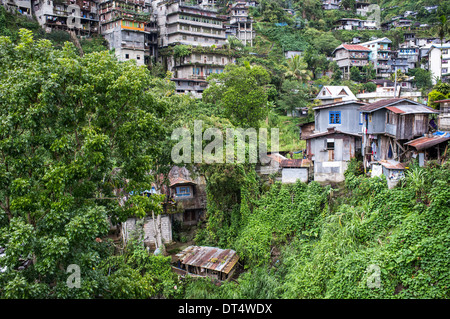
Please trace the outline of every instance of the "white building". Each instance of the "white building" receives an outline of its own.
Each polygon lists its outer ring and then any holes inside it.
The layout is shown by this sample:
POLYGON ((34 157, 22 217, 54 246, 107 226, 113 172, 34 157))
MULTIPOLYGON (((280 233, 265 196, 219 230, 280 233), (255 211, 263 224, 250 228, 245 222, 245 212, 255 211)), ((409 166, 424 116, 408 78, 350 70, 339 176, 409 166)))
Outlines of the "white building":
POLYGON ((356 97, 347 86, 323 86, 316 97, 316 100, 320 101, 322 105, 344 101, 349 101, 353 100, 356 101, 357 99, 356 97))
POLYGON ((450 74, 449 70, 450 66, 450 44, 432 44, 428 53, 428 68, 431 73, 432 77, 432 81, 433 85, 437 83, 437 79, 441 79, 444 83, 450 74), (441 53, 442 55, 442 62, 441 59, 441 53))

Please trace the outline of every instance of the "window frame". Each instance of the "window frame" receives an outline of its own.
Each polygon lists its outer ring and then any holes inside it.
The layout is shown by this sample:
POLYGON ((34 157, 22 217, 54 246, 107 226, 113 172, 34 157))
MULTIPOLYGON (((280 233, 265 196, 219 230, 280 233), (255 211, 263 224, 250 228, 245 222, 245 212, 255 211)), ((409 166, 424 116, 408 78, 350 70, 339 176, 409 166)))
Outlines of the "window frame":
POLYGON ((329 111, 329 124, 333 124, 337 125, 342 124, 342 122, 341 111, 329 111))

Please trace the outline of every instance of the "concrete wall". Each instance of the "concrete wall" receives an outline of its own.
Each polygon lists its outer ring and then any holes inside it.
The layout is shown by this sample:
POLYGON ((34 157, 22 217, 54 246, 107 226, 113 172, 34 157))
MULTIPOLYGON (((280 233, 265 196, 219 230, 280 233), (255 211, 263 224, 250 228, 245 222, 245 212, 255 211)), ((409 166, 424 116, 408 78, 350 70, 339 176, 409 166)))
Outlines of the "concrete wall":
POLYGON ((298 179, 302 182, 308 182, 308 168, 304 167, 306 168, 283 168, 282 171, 282 183, 293 183, 297 182, 298 179))
MULTIPOLYGON (((169 215, 164 215, 156 218, 160 218, 160 222, 161 226, 160 230, 162 238, 162 243, 168 243, 172 241, 172 226, 171 219, 169 215)), ((144 243, 149 244, 155 244, 155 232, 154 221, 151 216, 146 216, 144 219, 143 229, 144 231, 144 243)), ((132 234, 137 228, 137 223, 139 219, 135 218, 129 218, 123 225, 123 229, 125 237, 128 241, 131 238, 132 234)))

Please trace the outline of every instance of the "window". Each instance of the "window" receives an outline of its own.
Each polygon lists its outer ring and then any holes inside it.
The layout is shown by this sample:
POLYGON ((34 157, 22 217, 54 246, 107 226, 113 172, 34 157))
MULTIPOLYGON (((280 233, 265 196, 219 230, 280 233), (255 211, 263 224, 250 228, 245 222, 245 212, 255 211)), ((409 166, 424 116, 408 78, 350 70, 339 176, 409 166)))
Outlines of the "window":
POLYGON ((125 54, 125 59, 129 59, 129 54, 125 54))
POLYGON ((442 68, 442 74, 446 74, 448 71, 448 69, 446 68, 442 68))
POLYGON ((335 147, 334 140, 335 139, 327 139, 326 144, 326 149, 329 150, 334 150, 334 145, 335 147))
POLYGON ((363 125, 363 113, 361 112, 359 112, 359 124, 362 125, 363 125))
POLYGON ((341 124, 341 112, 339 111, 330 111, 329 114, 329 124, 341 124))
POLYGON ((187 38, 186 34, 185 36, 184 34, 182 37, 183 40, 186 40, 187 38))
POLYGON ((137 55, 136 58, 138 60, 140 60, 140 55, 137 55))
POLYGON ((447 49, 443 49, 445 50, 442 50, 442 54, 448 54, 448 50, 447 49))
POLYGON ((179 197, 183 197, 190 196, 191 194, 190 187, 188 186, 179 186, 181 187, 176 187, 176 196, 179 197))

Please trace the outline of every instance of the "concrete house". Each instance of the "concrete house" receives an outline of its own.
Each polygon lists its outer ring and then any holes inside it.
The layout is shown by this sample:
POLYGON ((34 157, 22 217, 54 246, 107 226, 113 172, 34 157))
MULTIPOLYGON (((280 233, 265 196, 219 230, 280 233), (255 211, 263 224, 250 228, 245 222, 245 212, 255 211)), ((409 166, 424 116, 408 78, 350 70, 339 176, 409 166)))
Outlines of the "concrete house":
POLYGON ((450 75, 450 44, 432 44, 428 52, 428 68, 432 75, 432 85, 436 84, 436 77, 440 79, 444 82, 448 82, 450 75), (441 53, 442 55, 442 64, 441 61, 441 53))
POLYGON ((115 54, 120 61, 135 60, 137 65, 150 64, 150 57, 157 57, 157 44, 158 32, 155 19, 152 18, 152 8, 149 0, 102 0, 99 5, 100 31, 104 38, 108 41, 110 49, 114 49, 115 54))
POLYGON ((376 39, 362 43, 360 45, 367 48, 371 51, 369 54, 369 60, 373 65, 374 69, 376 70, 376 74, 377 78, 382 78, 389 77, 393 71, 390 62, 394 54, 391 48, 392 41, 386 37, 382 38, 376 39))
POLYGON ((343 75, 343 79, 349 79, 350 75, 350 69, 355 66, 361 69, 369 63, 369 54, 371 50, 368 48, 358 44, 341 44, 331 53, 334 55, 333 59, 338 65, 343 75))
POLYGON ((312 160, 314 165, 314 180, 321 182, 340 182, 345 179, 344 173, 347 168, 348 161, 357 156, 361 151, 362 125, 360 114, 360 108, 364 103, 353 100, 347 100, 338 102, 325 104, 314 108, 315 114, 315 128, 313 133, 301 138, 306 139, 307 147, 306 153, 308 159, 312 160))
MULTIPOLYGON (((73 31, 80 35, 86 35, 97 34, 99 31, 99 19, 97 2, 92 0, 64 0, 60 1, 48 0, 37 0, 32 2, 33 4, 33 10, 39 23, 47 33, 53 30, 73 31)), ((23 3, 26 1, 18 1, 23 3)))
POLYGON ((169 173, 169 178, 170 182, 169 189, 169 196, 177 204, 179 213, 173 214, 173 218, 179 221, 184 225, 195 225, 204 215, 206 208, 206 182, 203 176, 197 176, 193 178, 191 173, 184 167, 180 167, 174 166, 169 173))
POLYGON ((386 99, 361 106, 361 121, 363 128, 364 135, 362 140, 364 161, 365 166, 368 167, 375 162, 381 161, 392 160, 400 162, 406 153, 406 148, 404 144, 409 141, 428 133, 429 129, 429 115, 437 113, 437 111, 423 104, 404 98, 394 98, 392 99, 386 99))
POLYGON ((241 41, 245 45, 253 46, 253 42, 257 32, 253 28, 253 19, 249 15, 249 8, 251 5, 245 0, 238 0, 231 4, 228 10, 228 14, 230 15, 230 19, 227 25, 227 36, 233 35, 241 41))

